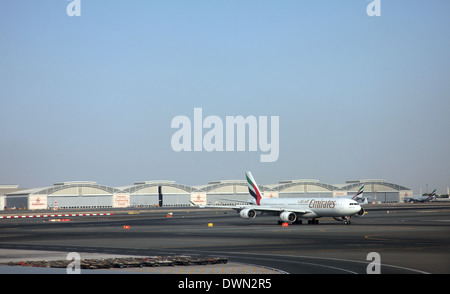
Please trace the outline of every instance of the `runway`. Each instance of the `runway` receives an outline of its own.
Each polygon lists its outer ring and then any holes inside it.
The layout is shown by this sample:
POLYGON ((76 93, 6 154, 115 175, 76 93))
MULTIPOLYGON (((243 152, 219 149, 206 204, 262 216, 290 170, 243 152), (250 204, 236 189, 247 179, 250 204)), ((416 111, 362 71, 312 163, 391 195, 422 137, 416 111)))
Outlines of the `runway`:
POLYGON ((0 248, 115 254, 144 255, 218 255, 228 257, 230 261, 274 268, 290 274, 366 274, 372 267, 372 259, 367 259, 369 252, 379 253, 382 274, 450 274, 450 210, 448 206, 416 209, 410 205, 408 209, 368 209, 366 216, 352 219, 352 225, 345 225, 332 219, 320 219, 319 225, 291 225, 285 228, 277 224, 277 217, 259 216, 252 220, 243 220, 233 210, 203 210, 195 208, 172 209, 173 217, 167 217, 167 210, 156 209, 135 214, 119 213, 105 217, 73 217, 70 222, 51 222, 41 219, 4 219, 0 221, 0 248), (125 225, 130 227, 124 230, 125 225))

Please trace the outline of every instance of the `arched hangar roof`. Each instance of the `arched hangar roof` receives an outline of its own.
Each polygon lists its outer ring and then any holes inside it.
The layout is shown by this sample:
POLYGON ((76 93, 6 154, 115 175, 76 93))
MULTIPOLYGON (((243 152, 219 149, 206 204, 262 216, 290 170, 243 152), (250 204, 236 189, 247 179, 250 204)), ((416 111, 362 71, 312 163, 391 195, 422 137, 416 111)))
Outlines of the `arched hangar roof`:
POLYGON ((278 186, 275 187, 275 190, 282 192, 297 190, 296 188, 300 188, 301 185, 303 189, 304 190, 306 186, 307 191, 313 190, 325 192, 331 192, 338 189, 333 185, 322 183, 316 180, 294 180, 292 181, 286 181, 280 182, 278 186))
POLYGON ((44 195, 87 195, 112 194, 122 192, 118 189, 113 187, 103 185, 99 185, 95 182, 65 182, 61 183, 57 183, 52 186, 19 191, 10 194, 22 195, 26 194, 33 195, 31 194, 44 195))
POLYGON ((135 193, 158 193, 157 189, 160 186, 171 188, 168 192, 185 192, 190 193, 194 191, 195 190, 193 187, 181 184, 179 184, 173 181, 153 181, 149 182, 144 182, 136 183, 132 186, 126 188, 121 191, 123 192, 132 194, 135 193))
MULTIPOLYGON (((203 186, 197 190, 199 192, 214 193, 248 193, 248 186, 247 181, 243 180, 225 180, 223 181, 211 182, 207 185, 203 186)), ((257 185, 261 191, 273 190, 268 187, 263 185, 257 185)))
POLYGON ((392 183, 386 182, 383 180, 361 180, 359 181, 353 181, 339 188, 341 189, 338 190, 343 190, 350 191, 359 189, 363 184, 365 185, 364 190, 365 192, 386 191, 397 191, 412 190, 404 186, 392 183))

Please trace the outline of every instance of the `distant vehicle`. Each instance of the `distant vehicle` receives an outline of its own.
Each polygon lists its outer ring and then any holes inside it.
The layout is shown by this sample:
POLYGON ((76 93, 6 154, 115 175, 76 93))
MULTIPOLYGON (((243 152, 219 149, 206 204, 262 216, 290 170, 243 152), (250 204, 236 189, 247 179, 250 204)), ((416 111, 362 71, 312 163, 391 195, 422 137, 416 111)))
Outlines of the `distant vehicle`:
POLYGON ((404 198, 404 202, 407 203, 413 202, 414 203, 421 203, 428 202, 436 198, 436 189, 434 189, 432 193, 428 195, 418 196, 408 196, 404 198))
POLYGON ((298 224, 302 224, 302 219, 308 219, 308 224, 317 224, 320 222, 316 219, 323 217, 332 217, 338 221, 344 221, 344 224, 351 224, 350 220, 352 216, 363 216, 365 212, 358 202, 352 199, 346 198, 262 198, 260 191, 250 172, 246 172, 246 178, 248 185, 249 192, 253 199, 249 200, 247 205, 239 205, 231 206, 201 205, 198 207, 226 208, 230 208, 238 211, 241 218, 248 219, 252 219, 256 217, 257 212, 278 216, 279 218, 278 224, 287 223, 298 224))

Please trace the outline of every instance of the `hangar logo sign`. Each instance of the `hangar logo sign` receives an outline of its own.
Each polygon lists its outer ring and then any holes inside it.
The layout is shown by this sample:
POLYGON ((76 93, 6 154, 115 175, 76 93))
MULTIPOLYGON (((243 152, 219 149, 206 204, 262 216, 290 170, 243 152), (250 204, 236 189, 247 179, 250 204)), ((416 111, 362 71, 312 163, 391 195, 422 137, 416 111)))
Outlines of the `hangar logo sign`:
POLYGON ((192 203, 196 205, 206 205, 206 199, 207 197, 205 192, 200 192, 202 193, 191 193, 190 201, 192 206, 192 203))
POLYGON ((47 209, 47 195, 30 195, 28 199, 28 205, 29 209, 33 210, 40 209, 47 209))
POLYGON ((278 192, 270 191, 265 191, 267 192, 263 192, 264 196, 264 198, 279 198, 279 194, 278 192))
POLYGON ((126 193, 116 193, 114 194, 113 195, 113 207, 116 208, 122 208, 129 207, 130 205, 130 194, 126 193))

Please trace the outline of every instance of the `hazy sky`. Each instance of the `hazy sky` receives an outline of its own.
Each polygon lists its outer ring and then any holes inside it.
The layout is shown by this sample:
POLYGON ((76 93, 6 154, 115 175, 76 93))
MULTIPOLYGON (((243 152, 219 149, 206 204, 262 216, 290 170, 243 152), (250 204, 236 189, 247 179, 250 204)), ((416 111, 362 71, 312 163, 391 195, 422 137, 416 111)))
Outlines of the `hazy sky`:
POLYGON ((129 0, 81 0, 81 16, 67 16, 66 9, 71 1, 3 0, 0 6, 0 184, 18 184, 23 187, 41 187, 62 181, 91 180, 105 185, 120 186, 144 180, 167 179, 190 185, 197 185, 220 179, 244 179, 244 171, 251 170, 258 183, 269 184, 288 179, 310 178, 334 184, 356 179, 381 179, 413 188, 415 193, 436 188, 442 194, 450 184, 450 0, 381 0, 381 16, 368 17, 366 10, 369 0, 239 0, 211 0, 153 1, 129 0), (174 152, 170 141, 176 130, 170 127, 174 116, 183 115, 193 119, 195 107, 202 108, 203 117, 214 115, 223 119, 227 116, 279 116, 279 158, 275 163, 260 162, 260 152, 174 152))

